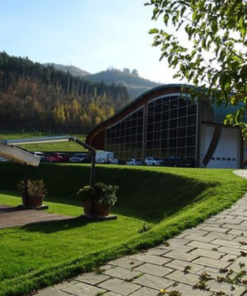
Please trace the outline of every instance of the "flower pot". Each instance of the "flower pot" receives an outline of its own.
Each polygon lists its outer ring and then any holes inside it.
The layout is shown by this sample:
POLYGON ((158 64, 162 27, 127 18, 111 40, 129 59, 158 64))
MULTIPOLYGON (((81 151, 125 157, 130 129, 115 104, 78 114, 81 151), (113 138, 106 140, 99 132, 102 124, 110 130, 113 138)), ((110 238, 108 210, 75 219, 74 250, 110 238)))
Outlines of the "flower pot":
POLYGON ((27 207, 28 208, 34 208, 42 206, 42 204, 44 196, 36 196, 28 195, 27 201, 25 196, 22 196, 22 200, 23 206, 27 207))
MULTIPOLYGON (((109 216, 110 210, 110 206, 108 205, 103 204, 99 204, 95 203, 94 206, 94 216, 109 216)), ((91 215, 91 202, 86 202, 84 203, 83 204, 84 210, 84 214, 87 215, 91 215)))

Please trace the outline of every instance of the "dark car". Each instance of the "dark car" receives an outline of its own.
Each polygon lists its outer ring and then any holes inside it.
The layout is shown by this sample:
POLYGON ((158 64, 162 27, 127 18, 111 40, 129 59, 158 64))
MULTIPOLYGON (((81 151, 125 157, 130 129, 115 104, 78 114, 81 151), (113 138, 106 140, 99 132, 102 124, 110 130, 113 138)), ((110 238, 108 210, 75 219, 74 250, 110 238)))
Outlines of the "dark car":
POLYGON ((183 157, 184 156, 170 156, 164 159, 163 160, 164 166, 177 167, 194 167, 192 159, 183 157))
POLYGON ((51 162, 69 162, 69 158, 70 158, 68 154, 64 153, 54 153, 50 154, 50 155, 46 157, 46 161, 51 162))

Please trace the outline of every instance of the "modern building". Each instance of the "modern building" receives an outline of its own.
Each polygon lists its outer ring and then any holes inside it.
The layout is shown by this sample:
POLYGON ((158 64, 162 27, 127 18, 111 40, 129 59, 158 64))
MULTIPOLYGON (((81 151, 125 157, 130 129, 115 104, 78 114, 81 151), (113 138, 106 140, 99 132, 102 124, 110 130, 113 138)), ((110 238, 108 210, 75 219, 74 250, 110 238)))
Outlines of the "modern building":
POLYGON ((193 86, 186 86, 178 84, 170 84, 157 87, 144 93, 133 101, 118 113, 91 130, 87 136, 86 143, 100 150, 113 151, 119 159, 127 160, 134 157, 144 159, 147 157, 152 156, 163 158, 170 156, 182 156, 193 159, 196 167, 219 168, 241 168, 244 162, 247 145, 243 139, 240 128, 224 125, 224 121, 225 115, 233 111, 230 107, 210 105, 208 98, 202 99, 197 102, 192 102, 187 90, 193 86))

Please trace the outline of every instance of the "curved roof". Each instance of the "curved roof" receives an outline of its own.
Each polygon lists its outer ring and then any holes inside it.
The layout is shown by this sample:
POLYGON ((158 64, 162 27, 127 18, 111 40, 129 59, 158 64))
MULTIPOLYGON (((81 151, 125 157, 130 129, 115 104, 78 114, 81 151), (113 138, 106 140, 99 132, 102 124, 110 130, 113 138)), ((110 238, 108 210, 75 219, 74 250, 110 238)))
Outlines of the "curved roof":
MULTIPOLYGON (((104 149, 105 133, 106 128, 110 126, 115 124, 120 121, 131 113, 138 109, 152 100, 160 96, 180 92, 184 94, 189 93, 189 89, 198 89, 195 86, 186 84, 164 84, 151 89, 142 94, 132 101, 125 107, 117 113, 108 119, 93 128, 88 134, 86 139, 86 143, 92 146, 97 149, 104 149)), ((234 106, 235 105, 225 104, 223 100, 220 106, 213 101, 212 108, 214 118, 213 121, 215 123, 223 123, 226 115, 236 112, 240 107, 243 107, 243 103, 240 102, 238 105, 234 106)), ((247 118, 246 115, 243 119, 244 122, 247 122, 247 118)))
POLYGON ((104 133, 105 129, 110 126, 116 123, 122 119, 135 110, 139 108, 149 101, 159 96, 180 91, 182 90, 184 94, 187 92, 186 89, 193 88, 195 87, 191 85, 181 84, 168 84, 164 85, 161 85, 151 89, 142 94, 132 101, 125 107, 114 115, 96 126, 89 132, 86 139, 86 143, 98 149, 104 149, 101 144, 100 148, 93 144, 93 141, 96 137, 101 138, 100 142, 103 141, 104 133))

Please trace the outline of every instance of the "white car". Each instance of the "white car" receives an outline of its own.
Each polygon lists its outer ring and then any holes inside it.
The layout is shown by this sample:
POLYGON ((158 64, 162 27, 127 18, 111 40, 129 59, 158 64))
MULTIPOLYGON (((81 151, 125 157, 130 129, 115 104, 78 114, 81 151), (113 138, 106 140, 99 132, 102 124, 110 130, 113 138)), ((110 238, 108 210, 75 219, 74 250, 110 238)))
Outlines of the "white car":
POLYGON ((142 160, 137 158, 132 158, 130 159, 124 164, 129 165, 142 165, 142 160))
POLYGON ((163 160, 159 158, 153 157, 147 157, 144 162, 145 165, 152 166, 162 166, 163 164, 163 160))
POLYGON ((45 153, 41 152, 29 152, 35 156, 40 158, 41 159, 45 159, 46 156, 45 153))

